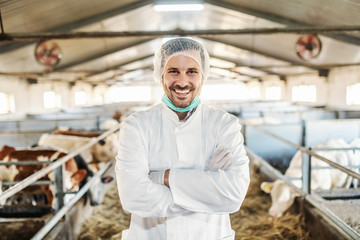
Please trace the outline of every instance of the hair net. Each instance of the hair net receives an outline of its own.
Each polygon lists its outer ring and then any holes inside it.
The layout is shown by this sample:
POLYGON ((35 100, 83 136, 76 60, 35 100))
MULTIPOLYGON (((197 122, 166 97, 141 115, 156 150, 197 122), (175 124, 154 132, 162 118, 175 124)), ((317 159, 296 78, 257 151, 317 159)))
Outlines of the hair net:
POLYGON ((154 61, 154 78, 156 82, 161 82, 163 74, 164 74, 165 68, 168 62, 172 57, 180 55, 189 57, 196 61, 200 67, 205 82, 209 74, 210 65, 209 60, 209 56, 206 50, 203 45, 196 41, 192 39, 186 38, 175 38, 164 43, 160 49, 155 52, 154 61))

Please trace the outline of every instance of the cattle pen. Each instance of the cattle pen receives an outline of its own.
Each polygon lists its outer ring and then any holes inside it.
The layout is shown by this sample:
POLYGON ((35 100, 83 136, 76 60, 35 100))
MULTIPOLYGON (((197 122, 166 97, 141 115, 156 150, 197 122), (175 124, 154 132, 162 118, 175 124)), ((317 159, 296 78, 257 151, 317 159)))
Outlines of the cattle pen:
MULTIPOLYGON (((78 192, 64 192, 63 181, 64 174, 62 168, 69 159, 77 155, 111 134, 119 130, 118 126, 106 131, 98 137, 94 138, 87 144, 63 157, 51 162, 46 162, 47 167, 43 168, 21 181, 12 183, 5 183, 5 185, 12 186, 0 194, 0 202, 5 202, 6 200, 27 187, 33 185, 54 184, 55 192, 55 212, 44 212, 48 215, 43 216, 45 213, 38 212, 39 217, 33 217, 34 214, 30 214, 30 218, 11 218, 11 210, 6 214, 6 206, 1 207, 4 216, 4 211, 7 217, 1 218, 0 225, 2 230, 8 234, 3 235, 1 239, 17 239, 21 238, 28 239, 44 239, 47 234, 52 230, 59 231, 55 226, 59 227, 65 232, 63 236, 68 239, 72 233, 67 231, 73 227, 68 220, 65 224, 60 221, 64 216, 69 214, 76 203, 79 206, 78 202, 89 190, 94 185, 99 185, 99 180, 104 173, 108 170, 113 162, 111 159, 103 165, 99 171, 94 174, 78 192), (55 180, 52 182, 36 181, 53 170, 55 171, 55 180), (65 201, 66 195, 71 196, 70 200, 65 201)), ((88 214, 89 209, 85 210, 84 206, 77 210, 79 216, 76 222, 77 225, 81 224, 81 219, 88 214)), ((2 163, 2 165, 43 164, 43 162, 23 162, 19 161, 14 163, 2 163)), ((96 198, 102 199, 104 193, 97 192, 96 198)), ((51 239, 55 233, 50 233, 48 237, 51 239)), ((105 188, 101 185, 96 187, 105 188)), ((90 199, 87 200, 89 206, 90 199)), ((55 236, 59 235, 56 232, 55 236)), ((65 218, 67 221, 69 217, 65 218)), ((25 209, 19 209, 24 211, 25 209)))
POLYGON ((36 0, 0 0, 0 240, 37 239, 54 240, 128 240, 139 233, 148 238, 207 240, 215 238, 231 240, 347 240, 360 239, 360 0, 121 0, 64 0, 58 1, 36 0), (244 191, 251 177, 248 191, 244 191))
POLYGON ((308 216, 308 226, 313 226, 312 235, 319 234, 316 239, 328 239, 321 235, 322 230, 317 229, 320 215, 330 225, 335 226, 336 230, 344 234, 343 238, 348 239, 358 239, 360 236, 360 231, 358 214, 353 214, 359 211, 360 203, 360 193, 356 182, 360 180, 359 169, 359 155, 353 154, 357 160, 355 165, 348 164, 344 166, 322 156, 323 152, 318 154, 317 151, 335 151, 356 153, 360 151, 359 146, 343 148, 338 147, 318 149, 311 148, 311 141, 320 139, 346 137, 358 137, 358 132, 359 122, 356 120, 314 120, 304 121, 296 123, 299 132, 289 131, 285 138, 282 128, 288 130, 288 125, 269 124, 259 125, 247 124, 242 120, 245 127, 244 131, 245 141, 248 141, 248 148, 254 148, 248 150, 254 158, 255 162, 260 165, 260 170, 265 176, 273 181, 276 179, 281 179, 298 192, 300 196, 303 214, 315 214, 316 216, 308 216), (337 169, 345 173, 355 179, 355 186, 350 189, 339 188, 323 189, 312 189, 311 186, 314 175, 312 172, 318 170, 318 175, 321 175, 321 171, 327 169, 337 169), (280 168, 282 162, 286 161, 285 168, 289 168, 289 155, 293 155, 293 149, 297 149, 301 154, 300 179, 302 183, 300 188, 293 183, 295 179, 290 176, 284 176, 284 167, 280 168), (313 158, 316 158, 327 163, 322 167, 312 167, 313 158), (262 135, 270 136, 270 138, 261 137, 263 144, 255 147, 252 143, 262 135), (343 131, 328 133, 329 125, 333 127, 342 129, 343 131), (317 213, 308 213, 312 207, 317 213), (314 132, 314 126, 318 128, 314 132), (274 157, 274 153, 279 156, 274 157))
MULTIPOLYGON (((360 208, 359 195, 358 188, 351 191, 344 189, 339 189, 331 191, 311 191, 309 186, 311 179, 310 169, 311 164, 303 166, 303 189, 300 189, 292 184, 290 179, 285 177, 280 171, 276 169, 263 159, 247 148, 247 151, 251 160, 252 169, 251 176, 251 185, 243 206, 244 210, 238 212, 231 215, 232 225, 236 233, 236 239, 329 239, 359 239, 360 235, 360 225, 356 213, 360 208), (269 200, 265 195, 260 192, 260 183, 266 179, 282 179, 299 193, 296 203, 288 213, 279 219, 268 216, 269 200), (339 203, 336 199, 341 199, 339 203)), ((94 211, 94 215, 85 221, 79 236, 79 240, 104 239, 117 239, 121 237, 121 231, 127 228, 129 224, 130 215, 123 210, 119 201, 117 189, 114 185, 105 198, 103 204, 94 211), (116 213, 112 210, 116 209, 116 213)), ((258 130, 294 147, 303 151, 306 155, 320 158, 324 161, 330 162, 333 168, 337 168, 352 176, 356 179, 360 180, 360 175, 335 163, 323 157, 319 156, 314 152, 308 149, 292 143, 272 133, 255 126, 243 124, 248 127, 254 127, 258 130)), ((359 151, 360 148, 351 148, 352 151, 359 151)), ((305 160, 312 159, 305 156, 305 160)), ((357 168, 360 166, 349 166, 357 168)), ((340 149, 347 151, 350 149, 340 149)))
MULTIPOLYGON (((277 170, 266 161, 253 152, 259 150, 255 148, 255 150, 247 149, 253 165, 256 165, 263 177, 271 180, 282 179, 297 190, 302 196, 296 200, 297 206, 304 210, 300 210, 307 214, 307 219, 318 219, 314 222, 308 223, 303 219, 305 226, 316 226, 313 230, 312 236, 316 235, 318 227, 328 230, 320 232, 326 236, 336 233, 347 239, 357 239, 360 234, 350 227, 345 221, 346 219, 341 219, 334 213, 330 210, 324 207, 324 200, 319 202, 319 195, 313 196, 314 192, 310 192, 309 186, 310 182, 309 177, 312 175, 307 171, 311 171, 309 167, 304 166, 304 177, 301 179, 305 182, 303 189, 299 189, 293 185, 289 179, 285 178, 281 172, 277 170), (320 217, 329 225, 320 226, 314 225, 320 217), (315 210, 306 210, 304 209, 317 209, 315 210)), ((71 226, 64 227, 67 224, 74 224, 74 222, 65 219, 71 219, 70 215, 74 212, 71 207, 75 205, 76 201, 80 200, 84 194, 91 186, 107 169, 108 165, 96 174, 91 181, 89 181, 69 203, 61 208, 57 208, 52 220, 47 220, 48 222, 38 233, 33 236, 33 239, 51 239, 58 235, 60 231, 58 221, 63 227, 62 234, 69 239, 77 239, 76 235, 80 233, 81 223, 86 219, 74 221, 80 226, 75 227, 71 226), (63 229, 70 229, 79 233, 70 233, 63 229)), ((251 146, 251 139, 258 136, 249 129, 253 128, 262 133, 268 135, 273 139, 277 139, 305 152, 307 154, 317 156, 315 153, 308 149, 295 144, 273 133, 263 129, 264 126, 257 126, 246 123, 242 120, 245 141, 251 146)), ((72 156, 77 154, 83 150, 79 149, 66 158, 57 160, 60 162, 51 164, 36 175, 30 177, 22 182, 18 183, 12 188, 0 195, 0 200, 6 199, 20 189, 21 189, 35 181, 48 171, 55 169, 72 156)), ((345 190, 341 192, 342 196, 335 196, 340 192, 321 192, 322 196, 331 194, 332 200, 337 199, 344 198, 344 194, 351 199, 350 193, 345 190)), ((359 175, 351 170, 340 167, 340 168, 351 175, 355 178, 359 179, 359 175)), ((104 133, 99 139, 103 138, 119 129, 117 128, 104 133)), ((94 144, 98 139, 94 139, 94 142, 89 145, 94 144)), ((289 151, 285 147, 282 151, 289 151)), ((344 215, 351 215, 351 211, 344 215)), ((354 151, 359 150, 358 148, 353 148, 354 151)), ((339 167, 335 162, 334 166, 339 167)), ((353 226, 355 229, 359 226, 353 226)), ((261 151, 260 154, 265 155, 261 151)), ((265 125, 265 128, 270 126, 265 125)), ((83 146, 85 148, 90 146, 83 146)), ((312 230, 308 228, 308 231, 312 230)))
MULTIPOLYGON (((257 126, 240 119, 243 126, 243 133, 248 146, 247 150, 253 166, 260 175, 254 182, 258 184, 251 188, 260 189, 258 179, 268 180, 283 179, 302 196, 296 199, 296 204, 292 208, 298 215, 294 215, 298 222, 292 222, 302 232, 304 239, 326 239, 330 236, 338 236, 334 239, 357 239, 359 235, 359 225, 351 219, 354 209, 358 209, 358 190, 351 191, 346 189, 340 189, 325 191, 311 191, 310 187, 311 179, 311 158, 305 156, 315 156, 329 163, 334 167, 344 171, 355 179, 359 179, 359 174, 346 167, 355 168, 359 166, 347 166, 343 167, 325 158, 318 155, 309 147, 300 146, 308 139, 307 134, 312 134, 310 129, 314 125, 318 125, 316 121, 300 122, 295 128, 303 131, 295 134, 295 138, 288 135, 286 139, 281 136, 281 129, 288 126, 269 124, 257 126), (304 164, 302 181, 304 187, 300 189, 291 183, 291 179, 284 177, 282 169, 276 169, 270 163, 274 162, 274 156, 270 155, 270 158, 266 160, 268 152, 266 147, 258 148, 253 146, 254 139, 259 138, 259 134, 266 134, 269 138, 261 137, 264 144, 281 152, 283 156, 290 156, 288 145, 292 148, 301 150, 305 153, 304 157, 306 165, 304 164), (343 206, 340 212, 338 206, 343 206)), ((86 222, 87 218, 91 219, 90 212, 96 211, 96 207, 88 206, 81 206, 81 200, 92 184, 96 184, 103 173, 114 166, 109 163, 102 169, 76 194, 68 193, 75 196, 67 204, 58 205, 55 212, 51 214, 52 218, 44 219, 39 218, 27 219, 28 226, 35 228, 40 232, 34 233, 33 239, 55 239, 60 236, 69 239, 93 239, 89 237, 84 237, 82 226, 86 229, 86 222), (82 219, 77 215, 88 216, 82 219)), ((118 125, 94 140, 86 146, 51 164, 45 169, 17 184, 0 195, 0 201, 8 198, 13 194, 34 182, 47 172, 57 168, 69 159, 100 139, 104 138, 110 134, 119 130, 118 125)), ((326 120, 326 124, 321 121, 321 125, 332 124, 340 125, 342 129, 349 128, 353 129, 359 123, 355 120, 326 120)), ((246 222, 238 222, 242 217, 241 212, 232 215, 232 221, 242 225, 246 222)), ((110 199, 118 199, 116 187, 108 193, 113 195, 110 199)), ((260 208, 265 210, 266 215, 269 207, 268 203, 263 202, 260 208)), ((125 214, 125 221, 121 215, 124 227, 129 216, 125 214)), ((274 225, 274 218, 268 216, 264 219, 272 219, 270 225, 274 225)), ((326 149, 330 150, 338 150, 349 151, 349 149, 326 149)), ((280 219, 285 219, 289 221, 289 214, 280 219)), ((359 151, 359 148, 353 147, 351 151, 359 151)), ((124 213, 120 204, 120 215, 124 213)), ((65 195, 59 191, 58 197, 65 195)), ((319 131, 316 137, 321 138, 319 131)), ((20 221, 12 219, 12 223, 20 221)), ((24 229, 26 225, 19 225, 24 229)), ((114 236, 119 236, 118 234, 113 232, 114 236)), ((350 135, 354 131, 348 131, 350 135)), ((270 231, 275 230, 269 227, 270 231)), ((111 188, 108 184, 107 189, 111 188)), ((255 191, 259 194, 259 190, 255 191)))

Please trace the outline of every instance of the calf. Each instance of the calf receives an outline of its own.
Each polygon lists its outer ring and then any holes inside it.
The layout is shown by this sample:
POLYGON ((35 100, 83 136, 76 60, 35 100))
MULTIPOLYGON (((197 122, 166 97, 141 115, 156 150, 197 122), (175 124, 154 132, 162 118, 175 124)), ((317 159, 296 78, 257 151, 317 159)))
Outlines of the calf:
MULTIPOLYGON (((313 169, 316 167, 329 167, 329 165, 319 159, 312 157, 311 162, 312 169, 311 174, 311 189, 329 189, 335 187, 350 187, 352 178, 339 170, 333 169, 313 169)), ((281 217, 286 210, 293 204, 294 200, 298 193, 284 182, 281 180, 277 180, 274 182, 263 182, 261 185, 261 189, 265 192, 271 195, 272 204, 269 210, 270 215, 277 217, 281 217)), ((353 164, 354 156, 352 151, 335 150, 331 151, 316 151, 316 148, 347 148, 350 146, 342 139, 338 139, 334 140, 329 140, 324 143, 318 144, 312 147, 317 154, 344 166, 353 164)), ((302 186, 302 182, 300 178, 302 177, 302 156, 301 151, 298 151, 291 160, 289 168, 285 171, 285 176, 289 178, 297 178, 292 183, 300 189, 302 186)))
MULTIPOLYGON (((63 157, 67 155, 66 153, 50 149, 17 149, 4 145, 0 151, 0 160, 6 162, 28 161, 35 160, 40 161, 52 161, 63 157)), ((9 181, 20 181, 33 174, 47 165, 43 164, 37 165, 22 165, 0 166, 0 183, 4 180, 9 181)), ((79 170, 74 158, 70 158, 65 164, 64 181, 64 186, 66 190, 78 191, 80 183, 86 175, 86 170, 82 169, 79 170)), ((48 204, 53 206, 54 190, 54 186, 42 185, 40 186, 29 186, 24 189, 24 191, 39 191, 39 189, 45 194, 48 204)), ((54 180, 54 176, 53 172, 51 172, 39 180, 54 180)))
MULTIPOLYGON (((60 149, 67 151, 72 152, 85 145, 89 143, 94 137, 76 136, 74 135, 74 131, 71 136, 68 130, 66 135, 62 134, 43 134, 40 138, 38 144, 40 146, 48 146, 60 149)), ((111 135, 106 138, 97 142, 88 149, 83 151, 81 155, 87 163, 94 163, 105 162, 111 159, 114 159, 117 153, 115 138, 111 135)))
MULTIPOLYGON (((360 172, 360 149, 354 151, 354 155, 353 170, 358 173, 360 172)), ((350 144, 350 146, 356 148, 360 148, 360 138, 355 138, 350 144)), ((353 183, 354 188, 356 188, 360 186, 359 181, 358 179, 354 178, 353 183)))
POLYGON ((56 129, 53 134, 58 135, 64 135, 73 136, 86 137, 90 138, 94 137, 98 137, 103 133, 99 132, 87 132, 71 130, 71 129, 66 130, 56 129))
POLYGON ((109 119, 105 121, 104 121, 101 126, 101 129, 106 130, 108 130, 115 127, 119 125, 119 121, 117 121, 113 119, 109 119))

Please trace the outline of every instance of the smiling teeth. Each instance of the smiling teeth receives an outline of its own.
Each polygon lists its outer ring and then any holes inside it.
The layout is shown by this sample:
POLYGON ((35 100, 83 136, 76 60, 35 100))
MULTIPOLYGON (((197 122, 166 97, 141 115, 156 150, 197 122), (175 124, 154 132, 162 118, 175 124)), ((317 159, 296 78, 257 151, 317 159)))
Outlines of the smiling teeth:
POLYGON ((188 90, 175 90, 176 93, 185 94, 191 92, 188 90))

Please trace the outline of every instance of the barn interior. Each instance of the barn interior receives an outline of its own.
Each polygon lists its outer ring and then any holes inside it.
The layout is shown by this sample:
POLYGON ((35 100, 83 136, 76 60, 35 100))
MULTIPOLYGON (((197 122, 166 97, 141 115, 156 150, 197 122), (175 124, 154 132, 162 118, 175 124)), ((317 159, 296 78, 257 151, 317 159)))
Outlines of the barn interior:
MULTIPOLYGON (((125 116, 159 102, 163 94, 162 85, 153 81, 153 55, 163 42, 174 37, 191 37, 202 43, 210 54, 210 75, 203 88, 201 98, 208 103, 232 113, 242 121, 245 143, 251 153, 264 160, 263 170, 269 178, 282 178, 299 146, 309 149, 316 144, 332 139, 342 138, 349 144, 360 135, 360 2, 356 0, 274 0, 270 2, 265 0, 184 0, 180 1, 150 0, 97 1, 93 0, 62 1, 28 0, 0 0, 0 120, 0 146, 27 147, 37 142, 41 135, 63 126, 86 131, 98 131, 106 120, 112 118, 116 110, 125 116), (267 163, 277 170, 268 170, 267 163)), ((350 239, 360 237, 359 218, 351 228, 336 217, 337 230, 350 239)), ((341 189, 341 197, 351 196, 354 210, 359 208, 359 188, 348 190, 341 189)), ((350 170, 350 175, 359 178, 359 160, 350 170)), ((351 146, 355 154, 359 152, 360 146, 351 146)), ((331 197, 337 193, 327 191, 323 194, 331 197)))
MULTIPOLYGON (((358 83, 359 44, 358 17, 359 4, 355 1, 274 1, 271 5, 264 1, 200 1, 202 11, 160 11, 155 9, 162 1, 82 1, 75 3, 68 1, 57 3, 42 1, 15 1, 1 1, 2 29, 0 47, 1 59, 0 72, 3 84, 2 89, 3 93, 12 92, 15 88, 16 113, 30 113, 48 111, 43 107, 41 90, 55 88, 61 91, 83 88, 85 92, 100 92, 88 100, 87 105, 106 104, 113 99, 101 99, 102 88, 113 86, 144 85, 154 86, 152 75, 152 56, 165 37, 191 36, 200 40, 208 50, 211 57, 211 75, 207 84, 242 84, 258 86, 281 86, 281 100, 291 101, 291 87, 297 84, 311 82, 319 89, 328 89, 317 93, 316 104, 339 108, 359 108, 348 104, 339 94, 331 94, 343 85, 358 83), (46 40, 50 40, 57 45, 50 53, 51 46, 38 44, 46 40), (45 62, 44 54, 50 57, 46 65, 39 63, 36 56, 45 62), (310 51, 306 49, 307 41, 311 42, 314 49, 310 51), (18 94, 26 92, 27 87, 35 89, 30 91, 34 95, 18 94), (315 37, 299 39, 300 36, 313 33, 315 37), (311 55, 319 55, 311 59, 311 55)), ((255 90, 251 93, 242 92, 240 100, 263 100, 265 93, 258 94, 255 90)), ((63 96, 61 108, 67 109, 76 107, 69 92, 69 96, 63 96)), ((147 100, 156 101, 158 97, 152 95, 147 100)), ((154 87, 154 91, 162 91, 154 87)))

